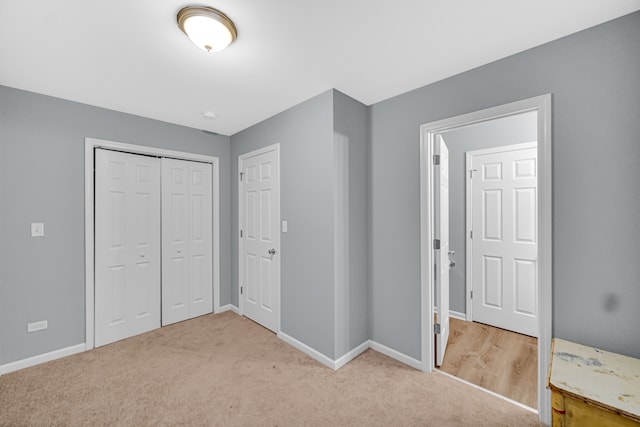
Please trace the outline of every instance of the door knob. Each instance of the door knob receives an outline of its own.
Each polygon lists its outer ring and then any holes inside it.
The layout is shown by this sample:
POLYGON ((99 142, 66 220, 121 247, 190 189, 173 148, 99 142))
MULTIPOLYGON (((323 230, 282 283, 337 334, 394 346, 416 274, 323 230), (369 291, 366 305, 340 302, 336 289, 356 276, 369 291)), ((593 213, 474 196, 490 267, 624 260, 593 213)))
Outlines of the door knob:
POLYGON ((453 261, 450 261, 449 266, 451 268, 455 266, 457 264, 453 261))
POLYGON ((275 255, 276 251, 275 248, 272 248, 268 250, 268 253, 271 255, 275 255))

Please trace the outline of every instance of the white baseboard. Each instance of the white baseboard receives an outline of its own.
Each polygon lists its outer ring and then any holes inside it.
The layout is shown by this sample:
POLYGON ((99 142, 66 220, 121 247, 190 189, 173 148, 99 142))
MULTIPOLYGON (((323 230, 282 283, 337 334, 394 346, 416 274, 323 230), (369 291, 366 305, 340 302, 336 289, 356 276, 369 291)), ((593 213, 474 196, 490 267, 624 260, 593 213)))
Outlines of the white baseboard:
POLYGON ((311 357, 331 369, 335 369, 335 361, 316 350, 309 346, 299 341, 283 332, 279 332, 277 335, 280 339, 311 357))
MULTIPOLYGON (((465 313, 464 313, 451 310, 449 312, 449 316, 457 319, 467 321, 467 317, 465 313)), ((438 312, 438 308, 436 307, 434 307, 434 313, 436 313, 438 312)))
POLYGON ((336 360, 334 361, 334 365, 333 369, 335 370, 339 369, 355 358, 363 352, 369 348, 369 341, 367 340, 359 345, 336 360))
POLYGON ((85 343, 72 346, 46 353, 9 363, 4 365, 0 365, 0 375, 1 375, 16 371, 33 366, 82 352, 87 350, 85 343))
POLYGON ((413 368, 420 370, 422 369, 422 362, 418 360, 399 352, 391 348, 370 339, 369 344, 370 348, 381 353, 413 368))
POLYGON ((216 314, 219 314, 228 311, 232 311, 237 314, 239 314, 239 310, 237 306, 230 304, 226 304, 228 305, 221 306, 216 314))
POLYGON ((450 310, 449 313, 450 317, 465 321, 467 320, 466 315, 467 314, 455 311, 450 310))
POLYGON ((338 359, 334 360, 283 332, 279 332, 277 335, 280 339, 311 357, 327 367, 334 370, 339 369, 355 358, 360 354, 369 348, 379 352, 400 362, 416 369, 421 370, 423 365, 420 361, 374 341, 370 340, 364 342, 338 359))

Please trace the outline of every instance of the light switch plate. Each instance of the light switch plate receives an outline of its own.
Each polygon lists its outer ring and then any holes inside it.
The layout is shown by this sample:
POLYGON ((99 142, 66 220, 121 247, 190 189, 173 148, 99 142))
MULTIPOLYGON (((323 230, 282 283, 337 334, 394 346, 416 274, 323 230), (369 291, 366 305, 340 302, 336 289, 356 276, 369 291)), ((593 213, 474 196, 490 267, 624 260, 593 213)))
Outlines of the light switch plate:
POLYGON ((34 237, 43 237, 44 235, 44 223, 31 223, 31 236, 34 237))
POLYGON ((288 228, 288 224, 286 220, 283 220, 282 223, 282 233, 286 233, 288 228))

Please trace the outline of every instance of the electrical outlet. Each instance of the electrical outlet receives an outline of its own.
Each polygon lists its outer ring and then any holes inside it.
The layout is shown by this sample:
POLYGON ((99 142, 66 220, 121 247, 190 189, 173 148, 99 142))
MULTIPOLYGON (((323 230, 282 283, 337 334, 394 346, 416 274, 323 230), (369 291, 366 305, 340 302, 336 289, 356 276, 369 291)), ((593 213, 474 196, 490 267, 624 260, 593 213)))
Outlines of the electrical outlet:
POLYGON ((29 332, 33 332, 46 329, 48 328, 48 322, 49 321, 45 320, 44 321, 40 321, 27 324, 27 331, 29 332))

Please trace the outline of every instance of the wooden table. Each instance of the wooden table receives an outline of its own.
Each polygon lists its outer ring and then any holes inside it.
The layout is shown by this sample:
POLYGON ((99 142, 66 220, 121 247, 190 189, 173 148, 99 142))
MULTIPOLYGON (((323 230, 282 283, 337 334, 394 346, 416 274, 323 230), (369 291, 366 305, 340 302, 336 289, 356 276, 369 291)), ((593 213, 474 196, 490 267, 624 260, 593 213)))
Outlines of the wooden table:
POLYGON ((552 392, 552 416, 553 426, 570 427, 640 427, 640 360, 555 338, 553 342, 548 384, 552 392))

